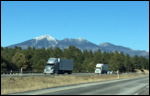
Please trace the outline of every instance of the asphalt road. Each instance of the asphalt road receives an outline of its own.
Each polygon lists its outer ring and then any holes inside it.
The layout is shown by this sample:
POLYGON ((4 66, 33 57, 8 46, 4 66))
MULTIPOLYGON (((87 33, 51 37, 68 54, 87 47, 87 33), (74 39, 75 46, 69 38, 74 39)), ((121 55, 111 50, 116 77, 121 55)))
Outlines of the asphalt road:
POLYGON ((149 87, 148 87, 144 89, 143 88, 142 92, 141 92, 137 95, 149 95, 149 87))
POLYGON ((93 83, 82 84, 78 85, 70 86, 58 87, 46 89, 33 91, 20 93, 12 94, 9 95, 141 95, 139 94, 145 95, 149 95, 149 76, 146 76, 144 77, 129 78, 114 80, 104 81, 93 83))

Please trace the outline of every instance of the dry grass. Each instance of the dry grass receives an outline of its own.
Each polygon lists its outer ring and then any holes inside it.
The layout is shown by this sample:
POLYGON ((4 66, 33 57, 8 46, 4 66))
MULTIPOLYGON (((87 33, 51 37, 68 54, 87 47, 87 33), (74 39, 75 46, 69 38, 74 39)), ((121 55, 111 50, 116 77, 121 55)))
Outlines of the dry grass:
POLYGON ((144 70, 145 73, 149 73, 149 70, 144 70))
MULTIPOLYGON (((138 69, 134 69, 136 73, 142 73, 142 71, 138 69)), ((143 69, 145 73, 149 73, 149 70, 143 69)))
MULTIPOLYGON (((1 95, 4 94, 14 93, 21 92, 29 91, 34 90, 48 88, 62 86, 78 84, 92 82, 102 81, 109 80, 118 79, 117 75, 86 75, 88 76, 82 75, 67 75, 65 76, 36 76, 20 77, 1 77, 1 95)), ((120 78, 129 78, 133 77, 146 76, 146 75, 148 76, 149 74, 125 74, 123 75, 124 74, 120 75, 120 78)))

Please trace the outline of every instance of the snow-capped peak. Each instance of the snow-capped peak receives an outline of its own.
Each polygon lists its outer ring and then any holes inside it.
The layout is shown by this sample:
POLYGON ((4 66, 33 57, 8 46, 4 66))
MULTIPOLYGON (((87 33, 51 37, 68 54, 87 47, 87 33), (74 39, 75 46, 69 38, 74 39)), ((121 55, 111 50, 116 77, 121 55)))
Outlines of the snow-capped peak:
POLYGON ((110 44, 106 42, 105 42, 99 45, 100 46, 106 46, 110 44))
POLYGON ((56 40, 54 38, 46 34, 46 35, 38 37, 36 37, 33 39, 40 40, 41 40, 45 38, 49 41, 54 40, 56 40))
POLYGON ((54 38, 46 34, 46 35, 41 36, 33 38, 36 40, 36 44, 39 40, 45 39, 45 38, 49 41, 53 41, 56 45, 58 43, 54 38))
POLYGON ((74 39, 70 38, 66 38, 63 40, 68 41, 72 41, 74 39))
POLYGON ((76 39, 80 41, 86 40, 84 38, 80 37, 76 39))

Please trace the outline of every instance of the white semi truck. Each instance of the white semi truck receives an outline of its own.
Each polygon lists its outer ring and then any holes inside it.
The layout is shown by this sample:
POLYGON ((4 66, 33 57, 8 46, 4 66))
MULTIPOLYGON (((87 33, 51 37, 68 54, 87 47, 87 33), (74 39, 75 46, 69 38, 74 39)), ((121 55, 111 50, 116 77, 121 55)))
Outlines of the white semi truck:
POLYGON ((96 63, 95 74, 107 74, 108 68, 108 64, 104 64, 98 63, 97 65, 96 63))
POLYGON ((42 73, 47 74, 48 73, 52 74, 57 73, 58 74, 62 74, 66 73, 71 74, 73 70, 73 60, 58 58, 49 58, 46 65, 45 66, 44 72, 42 73))

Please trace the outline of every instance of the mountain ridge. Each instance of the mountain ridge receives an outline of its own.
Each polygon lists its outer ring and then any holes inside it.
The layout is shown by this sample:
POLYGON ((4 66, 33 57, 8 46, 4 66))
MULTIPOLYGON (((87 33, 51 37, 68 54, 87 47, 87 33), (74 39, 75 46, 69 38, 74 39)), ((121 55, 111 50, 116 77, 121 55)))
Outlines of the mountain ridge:
POLYGON ((110 52, 114 52, 116 49, 118 52, 122 51, 126 56, 127 52, 132 58, 135 55, 139 56, 143 56, 149 58, 149 52, 148 52, 144 50, 140 51, 142 50, 134 50, 128 47, 120 46, 112 44, 108 42, 105 42, 98 45, 91 42, 81 37, 77 38, 78 39, 66 38, 62 40, 58 40, 46 34, 46 35, 41 36, 37 37, 34 38, 20 43, 14 44, 6 47, 11 48, 15 48, 13 47, 18 46, 22 48, 23 49, 27 49, 28 47, 29 46, 37 48, 35 49, 46 47, 44 48, 48 48, 53 47, 53 48, 58 47, 63 50, 65 48, 70 47, 68 46, 73 45, 80 49, 82 51, 86 49, 89 51, 90 50, 92 50, 94 52, 98 50, 99 49, 101 49, 102 53, 103 51, 110 52))

